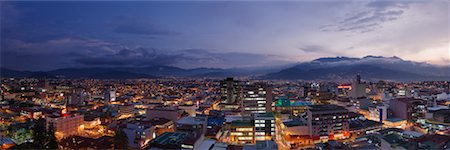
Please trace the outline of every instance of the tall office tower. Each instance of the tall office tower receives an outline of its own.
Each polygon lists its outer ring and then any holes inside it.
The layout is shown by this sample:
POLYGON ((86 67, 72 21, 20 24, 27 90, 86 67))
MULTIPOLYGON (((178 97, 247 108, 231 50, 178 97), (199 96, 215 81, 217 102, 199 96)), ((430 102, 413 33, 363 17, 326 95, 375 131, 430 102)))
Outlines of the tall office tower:
POLYGON ((300 90, 299 95, 301 98, 305 98, 308 97, 309 90, 310 90, 309 86, 305 85, 301 87, 300 90))
POLYGON ((84 102, 88 101, 90 99, 90 95, 89 94, 85 89, 81 88, 74 88, 73 90, 72 88, 71 94, 66 97, 67 99, 66 103, 69 105, 84 105, 84 102))
POLYGON ((265 113, 263 114, 256 114, 254 115, 255 127, 255 138, 257 141, 264 140, 272 140, 275 136, 275 118, 273 113, 265 113))
POLYGON ((348 110, 343 107, 335 105, 312 105, 310 109, 307 112, 307 121, 310 135, 314 141, 321 140, 325 141, 333 139, 338 139, 347 138, 350 136, 349 129, 349 121, 348 110))
POLYGON ((49 90, 50 89, 50 85, 48 80, 46 79, 41 79, 43 80, 39 80, 38 83, 38 87, 42 89, 43 90, 49 90))
POLYGON ((351 86, 351 91, 350 89, 349 97, 354 98, 358 98, 367 96, 366 95, 366 84, 363 82, 361 82, 361 77, 359 74, 356 76, 356 80, 354 81, 353 82, 351 86))
POLYGON ((222 103, 229 104, 234 104, 238 101, 239 97, 239 82, 230 77, 222 81, 221 82, 221 97, 222 103))
POLYGON ((220 106, 222 110, 235 110, 239 108, 239 103, 241 96, 241 91, 240 82, 235 80, 232 78, 226 78, 225 80, 221 81, 220 86, 221 84, 221 90, 220 88, 221 96, 221 102, 220 106))
POLYGON ((105 93, 104 100, 105 98, 105 102, 112 102, 116 101, 116 90, 113 88, 109 88, 107 90, 106 88, 104 95, 105 93))
POLYGON ((255 84, 250 84, 244 85, 243 90, 241 105, 241 110, 243 115, 248 116, 250 116, 254 114, 261 113, 271 112, 272 110, 272 90, 268 85, 261 83, 253 83, 255 84))

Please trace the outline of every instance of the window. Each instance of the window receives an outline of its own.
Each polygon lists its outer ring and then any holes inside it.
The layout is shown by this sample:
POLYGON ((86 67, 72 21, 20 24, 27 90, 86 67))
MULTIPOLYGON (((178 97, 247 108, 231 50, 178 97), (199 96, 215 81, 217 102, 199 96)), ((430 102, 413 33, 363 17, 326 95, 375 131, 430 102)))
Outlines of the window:
POLYGON ((255 124, 255 127, 265 127, 265 124, 255 124))
POLYGON ((236 131, 253 131, 253 128, 236 128, 236 131))

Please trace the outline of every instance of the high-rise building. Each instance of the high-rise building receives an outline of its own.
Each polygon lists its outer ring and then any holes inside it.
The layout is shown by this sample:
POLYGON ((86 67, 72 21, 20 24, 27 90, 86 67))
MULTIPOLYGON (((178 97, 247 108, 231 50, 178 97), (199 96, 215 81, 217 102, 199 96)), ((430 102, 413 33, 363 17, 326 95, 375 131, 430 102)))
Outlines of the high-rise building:
POLYGON ((267 85, 262 83, 256 83, 254 84, 248 84, 243 87, 243 94, 242 101, 241 110, 244 116, 250 116, 253 114, 271 112, 272 110, 272 92, 271 88, 267 85))
POLYGON ((225 80, 221 81, 220 85, 221 87, 220 91, 221 93, 221 102, 220 106, 222 110, 237 110, 239 107, 239 103, 241 96, 242 92, 241 89, 240 82, 235 80, 232 78, 226 78, 225 80))
POLYGON ((349 97, 353 98, 357 98, 366 97, 366 85, 365 83, 361 81, 361 77, 359 74, 356 76, 356 80, 352 82, 351 87, 351 89, 349 93, 349 97))
POLYGON ((69 105, 84 105, 84 103, 90 99, 90 96, 88 92, 83 88, 74 88, 73 90, 72 88, 71 94, 66 97, 66 103, 69 105))
POLYGON ((262 114, 256 114, 254 115, 255 127, 255 139, 258 141, 268 140, 272 140, 275 135, 275 118, 273 114, 274 113, 266 113, 262 114))
POLYGON ((425 118, 426 110, 426 103, 425 101, 421 99, 407 98, 396 98, 398 99, 391 100, 389 106, 390 110, 392 110, 394 117, 407 120, 411 122, 415 122, 420 119, 424 119, 425 118))
POLYGON ((221 82, 221 103, 228 104, 235 104, 239 99, 239 82, 230 77, 222 81, 221 82))
POLYGON ((350 137, 349 126, 349 114, 348 116, 349 111, 343 107, 335 105, 313 105, 307 112, 307 121, 309 129, 309 133, 311 137, 314 141, 325 141, 333 139, 341 139, 350 137))
POLYGON ((114 88, 110 88, 106 90, 105 89, 104 95, 105 93, 104 100, 105 98, 105 102, 112 102, 116 101, 116 90, 114 88))

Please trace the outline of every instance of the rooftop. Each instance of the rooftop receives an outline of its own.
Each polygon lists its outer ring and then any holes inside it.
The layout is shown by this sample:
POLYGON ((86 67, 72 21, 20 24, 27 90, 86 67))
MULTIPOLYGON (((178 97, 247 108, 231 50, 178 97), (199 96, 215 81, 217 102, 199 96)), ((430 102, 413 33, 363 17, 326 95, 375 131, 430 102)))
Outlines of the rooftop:
POLYGON ((298 126, 302 126, 307 124, 306 123, 300 120, 289 120, 291 121, 287 121, 283 122, 284 125, 288 127, 298 126))
POLYGON ((202 124, 207 120, 203 118, 193 117, 184 117, 177 121, 177 124, 193 124, 198 125, 202 124))
POLYGON ((271 112, 266 112, 268 113, 263 113, 255 114, 255 118, 260 117, 269 117, 273 118, 274 116, 275 115, 271 112))
POLYGON ((240 120, 236 120, 231 122, 231 126, 252 126, 253 128, 254 124, 253 121, 248 121, 240 120))
POLYGON ((304 106, 311 106, 312 104, 311 102, 303 101, 292 101, 287 99, 283 97, 279 99, 275 104, 276 107, 287 107, 304 106))
POLYGON ((150 141, 150 146, 161 146, 165 148, 178 147, 180 146, 188 135, 187 133, 177 132, 166 132, 162 134, 154 139, 150 141))
POLYGON ((397 118, 389 118, 385 120, 392 122, 397 122, 402 121, 405 119, 397 118))
POLYGON ((335 105, 311 105, 313 106, 309 106, 311 107, 310 111, 314 112, 327 111, 349 111, 343 107, 335 105))

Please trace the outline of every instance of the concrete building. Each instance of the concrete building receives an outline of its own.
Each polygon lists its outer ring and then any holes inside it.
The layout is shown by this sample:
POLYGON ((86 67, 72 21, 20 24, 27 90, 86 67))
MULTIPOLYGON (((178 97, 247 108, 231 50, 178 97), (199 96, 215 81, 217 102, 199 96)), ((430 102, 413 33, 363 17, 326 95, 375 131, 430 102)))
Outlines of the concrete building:
POLYGON ((177 121, 176 122, 175 131, 179 133, 187 133, 188 137, 187 138, 191 139, 189 143, 184 143, 185 147, 190 147, 195 148, 199 147, 204 139, 204 136, 206 132, 207 128, 207 118, 205 117, 184 117, 177 121))
POLYGON ((51 116, 47 117, 46 118, 47 125, 53 124, 55 128, 55 135, 57 139, 60 139, 74 135, 79 135, 77 134, 84 130, 84 115, 74 114, 70 114, 72 115, 55 116, 51 116))
POLYGON ((313 143, 312 139, 309 135, 309 128, 307 122, 299 120, 286 120, 281 123, 278 129, 278 130, 277 138, 280 138, 283 144, 293 149, 313 145, 313 143))
POLYGON ((184 111, 183 110, 176 107, 161 107, 161 106, 159 107, 151 108, 146 110, 147 119, 162 118, 168 119, 172 121, 172 122, 176 122, 177 120, 181 118, 184 111))
POLYGON ((253 121, 251 120, 234 120, 236 121, 232 121, 230 125, 230 136, 229 138, 231 143, 234 144, 254 144, 255 142, 255 126, 253 121))
POLYGON ((275 136, 275 118, 273 114, 274 113, 265 113, 263 114, 256 114, 254 115, 255 127, 255 137, 256 141, 272 140, 275 136))
POLYGON ((125 105, 120 105, 118 106, 118 110, 119 116, 127 117, 131 117, 134 116, 135 112, 134 109, 134 105, 130 104, 123 104, 125 105))
POLYGON ((71 105, 84 105, 84 103, 90 99, 90 95, 89 94, 85 89, 81 88, 74 88, 73 90, 72 88, 71 94, 66 97, 66 104, 71 105))
POLYGON ((424 119, 425 118, 426 110, 426 102, 420 99, 408 98, 398 98, 390 101, 389 109, 392 110, 394 117, 407 120, 411 122, 415 122, 420 119, 424 119))
POLYGON ((368 110, 368 107, 373 105, 373 101, 371 99, 367 98, 352 98, 350 101, 352 105, 356 107, 358 109, 368 110))
POLYGON ((278 146, 276 142, 271 140, 266 140, 264 141, 256 141, 256 144, 254 145, 244 145, 242 149, 243 150, 278 150, 278 146))
POLYGON ((386 120, 388 115, 387 108, 387 106, 382 105, 379 105, 375 106, 369 106, 369 116, 370 117, 366 118, 374 121, 382 122, 386 120))
POLYGON ((232 78, 226 78, 226 79, 220 82, 221 88, 221 103, 226 104, 236 104, 239 100, 240 96, 240 92, 239 81, 237 81, 232 78))
POLYGON ((358 75, 356 76, 356 80, 352 82, 351 87, 351 89, 349 93, 349 97, 353 98, 357 98, 366 97, 366 84, 361 81, 361 77, 362 76, 358 75))
POLYGON ((190 115, 188 116, 195 117, 196 115, 196 106, 192 104, 193 105, 180 105, 177 107, 183 110, 187 113, 190 115))
POLYGON ((241 101, 242 95, 242 87, 240 82, 230 77, 220 82, 220 86, 221 100, 219 107, 220 105, 221 110, 238 110, 240 106, 239 103, 241 101))
POLYGON ((104 93, 104 98, 105 102, 112 102, 116 101, 116 90, 113 88, 109 88, 105 90, 104 93))
POLYGON ((276 113, 291 114, 289 115, 297 116, 305 112, 312 104, 311 102, 303 101, 292 101, 282 97, 275 103, 275 111, 276 113))
POLYGON ((241 110, 244 116, 250 116, 254 114, 261 113, 271 112, 272 110, 272 90, 268 85, 260 83, 257 83, 253 84, 246 84, 243 89, 243 94, 241 110))
POLYGON ((197 149, 191 145, 191 141, 193 140, 189 138, 189 134, 188 133, 180 132, 166 132, 161 135, 150 141, 148 150, 149 149, 152 150, 171 149, 197 149))
POLYGON ((131 148, 137 149, 141 149, 145 147, 150 141, 151 140, 156 137, 155 128, 156 127, 151 125, 151 122, 139 121, 130 121, 132 122, 128 122, 126 127, 122 130, 126 133, 128 140, 128 146, 131 148))
POLYGON ((309 129, 309 134, 315 142, 326 141, 333 139, 342 139, 350 137, 349 128, 349 111, 343 107, 335 105, 313 105, 307 112, 307 121, 309 129))

